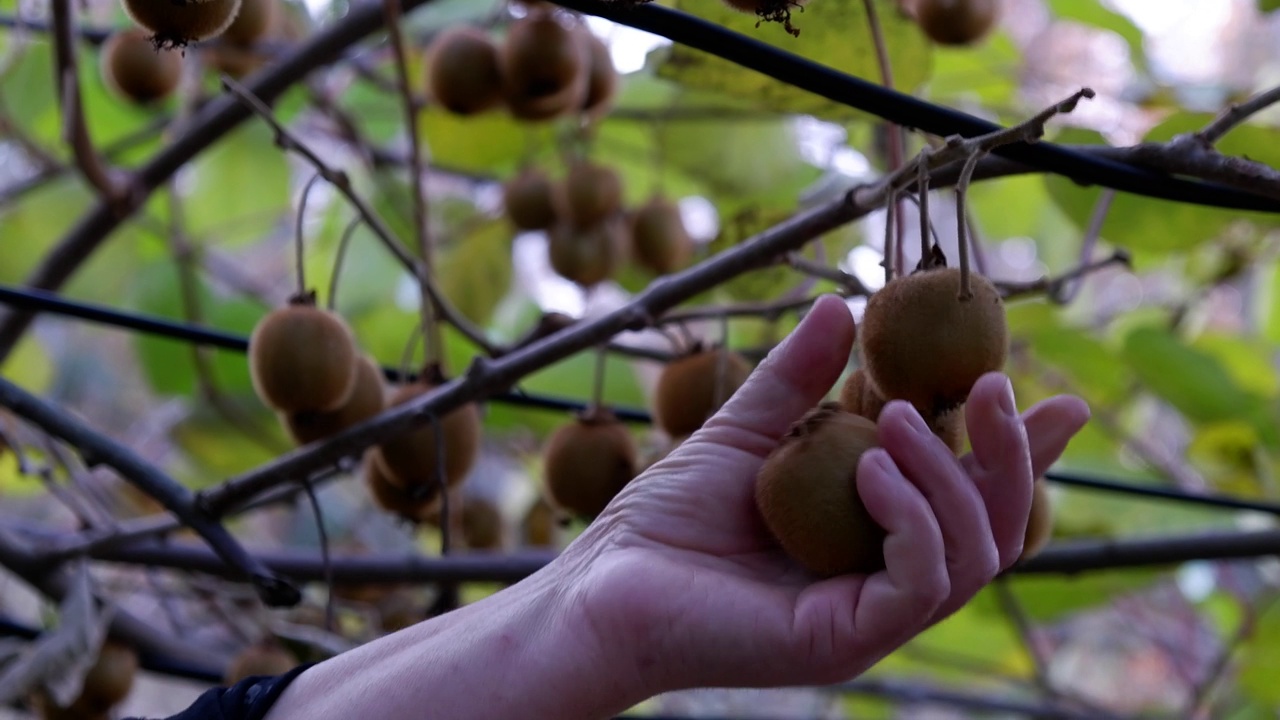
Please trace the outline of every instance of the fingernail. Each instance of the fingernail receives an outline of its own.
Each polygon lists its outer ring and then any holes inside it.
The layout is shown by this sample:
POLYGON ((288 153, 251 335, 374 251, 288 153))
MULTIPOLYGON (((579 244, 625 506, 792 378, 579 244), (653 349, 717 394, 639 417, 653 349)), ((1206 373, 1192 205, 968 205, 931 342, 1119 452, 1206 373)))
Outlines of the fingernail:
POLYGON ((1007 415, 1017 417, 1018 415, 1012 384, 1007 375, 1004 379, 1004 387, 1000 393, 999 398, 999 405, 1001 410, 1007 415))

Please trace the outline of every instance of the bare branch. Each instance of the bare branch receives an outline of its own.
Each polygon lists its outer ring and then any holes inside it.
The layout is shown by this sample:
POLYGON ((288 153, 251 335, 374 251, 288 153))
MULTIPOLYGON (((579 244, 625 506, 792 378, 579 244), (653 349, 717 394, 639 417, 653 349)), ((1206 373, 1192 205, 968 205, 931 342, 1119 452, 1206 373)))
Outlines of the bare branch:
POLYGON ((1280 85, 1269 90, 1256 94, 1242 103, 1233 103, 1197 134, 1201 141, 1212 146, 1232 129, 1242 123, 1251 116, 1280 101, 1280 85))
POLYGON ((994 283, 1005 299, 1021 297, 1043 293, 1056 302, 1062 302, 1063 288, 1089 274, 1114 265, 1130 266, 1130 257, 1126 250, 1117 250, 1106 258, 1081 265, 1056 277, 1044 277, 1030 282, 1016 282, 998 281, 994 283))

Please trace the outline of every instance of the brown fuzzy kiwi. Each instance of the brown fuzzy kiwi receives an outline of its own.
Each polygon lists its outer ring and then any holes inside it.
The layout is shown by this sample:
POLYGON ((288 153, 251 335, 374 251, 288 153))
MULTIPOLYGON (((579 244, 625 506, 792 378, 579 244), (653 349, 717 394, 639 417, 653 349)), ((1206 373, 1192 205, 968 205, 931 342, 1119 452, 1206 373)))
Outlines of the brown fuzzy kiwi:
POLYGON ((592 518, 601 513, 609 503, 636 475, 636 447, 630 432, 612 413, 603 409, 594 409, 558 429, 549 440, 544 455, 544 480, 549 499, 556 506, 579 517, 592 518))
POLYGON ((462 26, 455 26, 441 32, 432 42, 428 49, 428 87, 431 97, 449 112, 464 116, 474 115, 497 107, 503 99, 503 78, 499 63, 498 49, 487 33, 477 28, 462 26))
POLYGON ((1000 14, 1000 0, 917 0, 915 11, 917 22, 925 34, 936 43, 944 45, 970 45, 984 38, 996 25, 1000 14))
POLYGON ((281 0, 242 0, 241 9, 232 23, 219 38, 219 42, 202 47, 203 57, 208 64, 219 72, 240 79, 264 66, 271 58, 270 54, 254 46, 258 43, 283 39, 287 19, 286 11, 281 0))
MULTIPOLYGON (((443 460, 446 485, 451 488, 460 485, 466 478, 478 456, 482 423, 475 403, 467 403, 444 415, 435 422, 425 424, 384 442, 375 448, 373 457, 392 484, 406 489, 423 485, 438 486, 438 460, 435 425, 439 425, 442 434, 443 460)), ((419 381, 401 387, 390 397, 389 406, 397 406, 429 392, 436 387, 436 383, 419 381)))
POLYGON ((224 674, 223 685, 232 685, 249 677, 277 675, 290 671, 299 664, 299 660, 290 652, 272 640, 262 640, 247 647, 234 657, 224 674))
POLYGON ((525 547, 538 547, 553 548, 559 545, 560 529, 558 521, 558 515, 553 505, 540 495, 531 505, 526 513, 521 526, 522 542, 525 547))
POLYGON ((631 231, 633 254, 636 263, 656 274, 667 274, 683 268, 692 256, 693 244, 684 224, 677 204, 664 197, 655 195, 631 214, 631 231))
POLYGON ((248 354, 253 387, 264 403, 281 412, 327 412, 336 410, 346 402, 355 385, 359 357, 353 334, 341 317, 304 300, 296 300, 284 307, 276 309, 260 320, 250 336, 248 354))
POLYGON ((384 387, 382 369, 367 355, 362 355, 357 361, 355 382, 347 400, 337 409, 326 412, 307 411, 283 414, 282 419, 288 433, 297 444, 304 445, 336 434, 381 412, 386 407, 386 393, 384 387))
POLYGON ((558 223, 548 231, 548 256, 551 267, 559 275, 584 287, 591 287, 614 276, 625 257, 627 240, 624 226, 616 220, 611 220, 595 226, 582 229, 572 227, 566 223, 558 223))
POLYGON ((555 13, 548 10, 536 10, 513 23, 499 52, 499 66, 503 81, 503 96, 510 112, 516 118, 535 121, 549 119, 581 107, 587 89, 588 67, 590 51, 580 34, 559 21, 555 13))
POLYGON ((100 68, 105 83, 117 95, 135 104, 144 105, 156 102, 170 95, 179 85, 182 73, 182 59, 177 53, 156 49, 146 33, 136 27, 114 32, 101 47, 100 68))
POLYGON ((859 367, 848 376, 841 388, 839 402, 845 410, 864 417, 874 422, 878 420, 880 414, 887 402, 870 380, 864 368, 859 367))
POLYGON ((382 509, 412 523, 426 522, 439 514, 440 500, 440 491, 437 484, 416 487, 411 491, 395 484, 390 480, 381 463, 374 456, 365 462, 363 470, 363 480, 375 504, 382 509))
POLYGON ((230 26, 239 11, 241 0, 208 0, 180 3, 169 0, 122 0, 123 7, 132 20, 152 33, 152 40, 156 47, 184 47, 190 43, 218 36, 230 26))
POLYGON ((867 374, 885 398, 911 401, 925 418, 931 418, 963 404, 976 381, 985 373, 1002 369, 1008 354, 1008 334, 1004 306, 1000 293, 988 279, 971 273, 972 298, 959 300, 960 270, 942 267, 895 278, 869 298, 859 334, 862 354, 867 374))
POLYGON ((104 712, 119 703, 127 697, 132 689, 139 665, 139 658, 133 647, 108 639, 101 647, 97 659, 84 678, 81 693, 74 705, 93 710, 104 712))
POLYGON ((580 159, 571 164, 557 195, 558 215, 566 220, 572 227, 580 229, 596 226, 618 211, 622 205, 623 191, 620 176, 612 168, 585 160, 580 159))
POLYGON ((1052 536, 1054 519, 1052 498, 1045 479, 1041 477, 1034 480, 1032 502, 1022 552, 1018 561, 1023 561, 1038 555, 1049 542, 1052 536))
POLYGON ((796 422, 763 464, 756 478, 756 502, 767 527, 790 557, 815 575, 832 576, 850 573, 870 573, 884 568, 883 547, 886 532, 872 520, 858 494, 855 480, 861 454, 877 445, 877 427, 872 421, 841 409, 837 403, 824 403, 796 422))
POLYGON ((665 366, 658 380, 654 393, 654 418, 659 427, 672 437, 688 435, 697 430, 718 407, 717 400, 724 402, 745 383, 753 368, 747 360, 737 353, 721 349, 700 350, 672 361, 665 366), (723 358, 724 378, 719 376, 723 358))
POLYGON ((965 444, 967 435, 964 417, 964 406, 962 405, 939 416, 930 424, 933 430, 944 442, 951 451, 958 456, 962 454, 965 444))
POLYGON ((527 166, 517 175, 506 182, 503 188, 503 201, 507 216, 514 226, 522 230, 545 230, 555 224, 557 217, 555 198, 555 185, 545 172, 538 168, 527 166))
POLYGON ((587 82, 587 89, 582 109, 583 114, 594 120, 606 115, 612 107, 619 85, 619 76, 613 62, 609 48, 602 40, 584 28, 582 32, 588 46, 590 59, 587 82))
POLYGON ((281 5, 284 0, 241 0, 240 8, 233 21, 219 37, 219 41, 223 43, 244 46, 249 46, 268 37, 274 31, 278 29, 283 19, 281 5))
POLYGON ((505 545, 505 521, 501 511, 493 501, 482 497, 467 497, 462 500, 461 515, 461 528, 464 541, 467 547, 477 550, 497 550, 505 545))

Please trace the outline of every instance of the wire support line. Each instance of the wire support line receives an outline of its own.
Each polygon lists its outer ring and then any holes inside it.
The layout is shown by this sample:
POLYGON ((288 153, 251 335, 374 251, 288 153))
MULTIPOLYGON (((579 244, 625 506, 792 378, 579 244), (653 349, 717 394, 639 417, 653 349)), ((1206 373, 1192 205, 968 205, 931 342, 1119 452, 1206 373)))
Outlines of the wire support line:
POLYGON ((1260 512, 1280 516, 1280 503, 1246 499, 1218 493, 1194 493, 1170 488, 1135 484, 1065 472, 1047 472, 1044 477, 1047 481, 1066 486, 1099 491, 1170 500, 1191 504, 1196 504, 1217 508, 1260 512))

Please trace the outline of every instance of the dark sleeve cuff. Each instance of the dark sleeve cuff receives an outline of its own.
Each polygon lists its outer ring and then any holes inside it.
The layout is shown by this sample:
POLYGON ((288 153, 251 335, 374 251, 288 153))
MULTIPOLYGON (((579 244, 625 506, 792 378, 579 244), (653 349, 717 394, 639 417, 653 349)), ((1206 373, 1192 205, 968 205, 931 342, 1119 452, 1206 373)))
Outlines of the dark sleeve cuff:
MULTIPOLYGON (((229 687, 213 688, 200 695, 192 705, 178 714, 170 716, 164 720, 262 720, 275 702, 293 680, 317 663, 305 663, 281 675, 249 677, 229 687)), ((127 718, 124 720, 143 720, 140 718, 127 718)))

